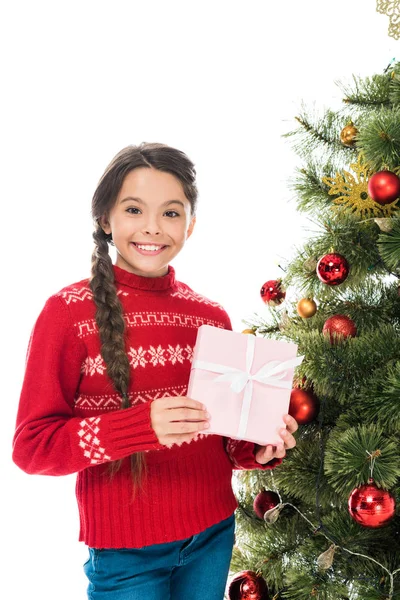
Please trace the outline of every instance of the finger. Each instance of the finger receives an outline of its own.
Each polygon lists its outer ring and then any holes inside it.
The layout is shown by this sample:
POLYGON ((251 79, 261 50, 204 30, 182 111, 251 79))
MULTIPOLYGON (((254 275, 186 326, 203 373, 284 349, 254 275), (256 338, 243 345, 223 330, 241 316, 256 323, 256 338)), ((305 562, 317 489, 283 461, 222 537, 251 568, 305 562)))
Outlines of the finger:
POLYGON ((283 440, 285 448, 290 449, 296 446, 296 441, 293 435, 286 429, 282 428, 279 433, 283 440))
POLYGON ((286 453, 286 451, 284 445, 280 444, 278 444, 275 451, 275 457, 277 458, 281 458, 285 457, 286 453))
POLYGON ((174 408, 172 409, 180 408, 184 408, 202 410, 206 409, 206 406, 199 401, 190 398, 186 396, 179 396, 175 398, 174 397, 170 397, 163 399, 158 400, 164 403, 164 408, 174 408))
POLYGON ((210 418, 209 413, 205 410, 198 410, 188 407, 183 408, 173 408, 169 409, 168 415, 169 421, 205 421, 210 418))
POLYGON ((259 460, 259 462, 266 463, 270 461, 273 458, 274 454, 274 446, 270 445, 268 445, 263 449, 265 450, 260 450, 257 454, 257 456, 259 460))
POLYGON ((191 422, 192 421, 180 421, 178 422, 172 422, 168 423, 166 434, 169 435, 191 433, 202 431, 206 429, 210 426, 208 422, 203 421, 199 422, 195 421, 191 422))
POLYGON ((289 436, 287 440, 285 440, 284 447, 287 449, 292 449, 296 446, 296 442, 297 443, 295 438, 289 434, 289 436))
POLYGON ((297 422, 291 415, 287 414, 285 415, 284 415, 283 419, 287 426, 287 428, 290 433, 294 433, 298 428, 298 424, 297 422))

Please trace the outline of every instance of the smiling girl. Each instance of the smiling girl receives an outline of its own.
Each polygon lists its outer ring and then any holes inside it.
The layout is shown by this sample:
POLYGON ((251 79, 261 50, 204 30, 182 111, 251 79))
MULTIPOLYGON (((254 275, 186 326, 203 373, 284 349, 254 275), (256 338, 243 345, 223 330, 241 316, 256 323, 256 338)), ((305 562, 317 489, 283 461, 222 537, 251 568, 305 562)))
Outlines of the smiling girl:
POLYGON ((209 417, 201 403, 186 396, 197 329, 203 324, 232 330, 230 319, 223 307, 177 280, 171 261, 182 250, 196 223, 197 194, 194 165, 183 152, 163 144, 144 143, 122 149, 111 161, 100 180, 92 200, 94 250, 90 277, 65 287, 48 298, 33 327, 28 346, 25 373, 19 402, 12 460, 27 473, 57 476, 77 473, 76 494, 80 519, 79 539, 89 547, 84 569, 89 581, 86 595, 93 600, 198 600, 208 598, 223 600, 234 540, 234 512, 238 505, 231 486, 232 469, 271 469, 280 463, 287 449, 295 446, 296 421, 287 414, 279 446, 260 447, 250 442, 233 440, 217 435, 204 435, 209 417), (109 245, 116 247, 117 259, 113 265, 109 253, 109 245))

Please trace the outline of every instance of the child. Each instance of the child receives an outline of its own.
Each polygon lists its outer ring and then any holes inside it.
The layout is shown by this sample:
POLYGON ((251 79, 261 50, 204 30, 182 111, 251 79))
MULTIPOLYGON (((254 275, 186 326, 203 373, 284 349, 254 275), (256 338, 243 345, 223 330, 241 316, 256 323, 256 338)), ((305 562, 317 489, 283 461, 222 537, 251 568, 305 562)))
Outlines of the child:
POLYGON ((33 328, 28 347, 13 447, 13 461, 27 473, 53 475, 77 473, 76 492, 80 518, 79 540, 88 545, 89 556, 83 568, 89 580, 88 598, 94 600, 184 600, 223 599, 234 541, 234 512, 238 505, 231 486, 232 469, 270 469, 280 463, 287 449, 295 446, 296 421, 286 414, 287 428, 282 430, 282 445, 265 447, 216 435, 204 435, 209 417, 201 403, 185 396, 198 326, 205 324, 232 330, 230 319, 222 307, 176 279, 174 268, 169 264, 184 246, 195 226, 197 195, 194 165, 184 153, 161 143, 125 147, 114 157, 100 180, 92 200, 95 248, 92 257, 91 277, 67 286, 48 298, 33 328), (118 254, 114 265, 109 257, 108 244, 114 245, 118 254))

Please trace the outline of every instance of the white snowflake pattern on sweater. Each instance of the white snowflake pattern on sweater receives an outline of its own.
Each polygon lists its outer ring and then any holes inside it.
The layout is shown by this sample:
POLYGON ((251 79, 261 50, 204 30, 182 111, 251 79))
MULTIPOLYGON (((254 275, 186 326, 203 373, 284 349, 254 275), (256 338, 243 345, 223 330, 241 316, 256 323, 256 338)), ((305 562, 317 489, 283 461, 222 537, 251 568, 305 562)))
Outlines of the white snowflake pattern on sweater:
POLYGON ((151 345, 149 351, 150 357, 150 361, 153 366, 155 366, 160 363, 163 367, 168 359, 164 356, 165 351, 160 345, 156 348, 152 347, 151 345))
POLYGON ((87 375, 93 375, 96 373, 103 374, 106 369, 106 366, 103 359, 100 353, 96 358, 87 357, 81 367, 81 372, 87 375))
MULTIPOLYGON (((138 348, 130 347, 127 353, 129 357, 129 363, 135 369, 139 367, 145 367, 149 364, 155 366, 159 365, 164 366, 169 362, 174 365, 178 362, 183 364, 185 360, 192 362, 194 348, 188 344, 184 348, 178 344, 175 347, 168 343, 168 348, 164 348, 160 345, 156 348, 151 345, 146 349, 141 346, 138 348)), ((81 370, 84 374, 92 376, 97 373, 102 375, 106 371, 106 366, 102 357, 99 353, 95 358, 87 357, 82 365, 81 370)))
POLYGON ((79 445, 83 450, 85 457, 89 459, 91 464, 97 464, 105 460, 109 460, 110 456, 105 453, 105 449, 101 445, 100 440, 98 435, 100 431, 100 425, 101 417, 89 417, 80 421, 80 428, 78 432, 79 439, 79 445))
POLYGON ((130 358, 129 363, 135 368, 142 365, 144 368, 149 361, 145 359, 146 349, 145 351, 141 345, 138 349, 137 349, 131 347, 127 353, 130 358))
POLYGON ((170 357, 169 359, 174 365, 178 360, 182 365, 185 359, 185 358, 182 353, 183 352, 183 348, 178 344, 174 349, 173 346, 169 345, 168 350, 170 353, 170 357))

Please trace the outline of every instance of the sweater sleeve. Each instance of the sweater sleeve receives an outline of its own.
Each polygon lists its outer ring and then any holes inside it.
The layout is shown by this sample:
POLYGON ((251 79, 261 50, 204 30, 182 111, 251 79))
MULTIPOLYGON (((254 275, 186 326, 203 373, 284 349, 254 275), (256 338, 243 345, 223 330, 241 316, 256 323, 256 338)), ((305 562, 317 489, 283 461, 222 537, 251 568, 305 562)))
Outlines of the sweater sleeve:
MULTIPOLYGON (((233 470, 250 470, 254 469, 267 470, 272 469, 282 463, 282 459, 278 458, 273 459, 267 463, 263 464, 259 463, 255 460, 256 446, 254 442, 243 440, 238 440, 227 437, 223 438, 224 447, 233 466, 233 470)), ((232 324, 229 316, 224 310, 225 316, 225 328, 232 331, 232 324)))
POLYGON ((74 416, 74 400, 80 382, 82 365, 86 355, 86 348, 74 330, 68 307, 59 296, 53 295, 46 302, 34 325, 30 337, 26 355, 25 370, 16 418, 16 425, 13 441, 12 459, 17 466, 29 474, 64 475, 74 473, 94 465, 124 458, 133 453, 159 449, 163 448, 151 426, 150 413, 150 403, 84 418, 74 416))
POLYGON ((250 470, 254 469, 267 470, 272 469, 282 463, 282 459, 276 458, 264 464, 258 463, 255 459, 256 443, 243 440, 238 440, 231 438, 223 437, 224 447, 233 466, 233 470, 250 470))

